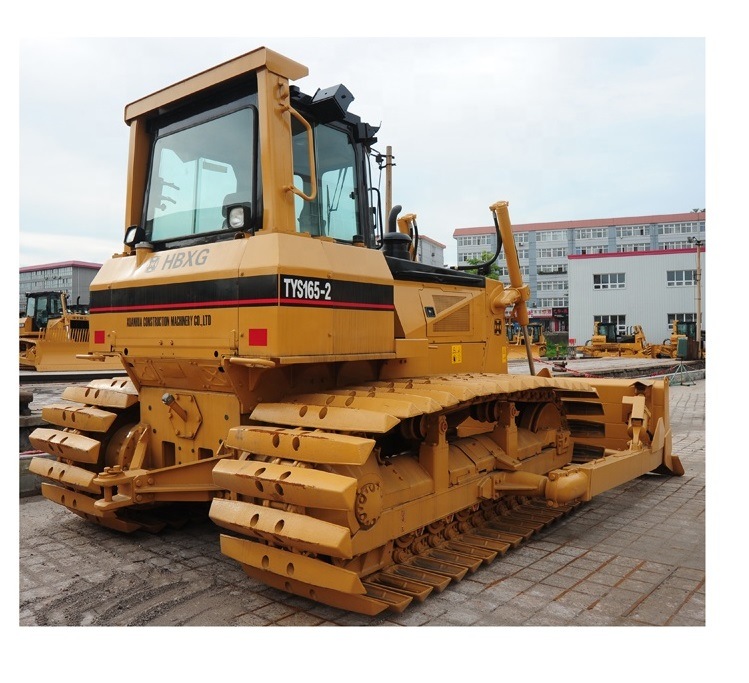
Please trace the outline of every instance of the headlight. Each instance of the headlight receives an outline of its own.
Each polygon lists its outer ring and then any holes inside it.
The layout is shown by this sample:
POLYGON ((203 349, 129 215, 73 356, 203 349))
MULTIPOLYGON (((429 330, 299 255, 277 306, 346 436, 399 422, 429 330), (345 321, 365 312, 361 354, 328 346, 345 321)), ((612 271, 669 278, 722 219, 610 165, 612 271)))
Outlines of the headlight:
POLYGON ((238 206, 230 209, 228 218, 228 222, 230 227, 236 229, 241 228, 245 226, 245 210, 243 206, 238 206))
POLYGON ((129 247, 134 248, 136 244, 145 239, 145 232, 141 226, 134 225, 127 228, 124 240, 124 244, 129 247))

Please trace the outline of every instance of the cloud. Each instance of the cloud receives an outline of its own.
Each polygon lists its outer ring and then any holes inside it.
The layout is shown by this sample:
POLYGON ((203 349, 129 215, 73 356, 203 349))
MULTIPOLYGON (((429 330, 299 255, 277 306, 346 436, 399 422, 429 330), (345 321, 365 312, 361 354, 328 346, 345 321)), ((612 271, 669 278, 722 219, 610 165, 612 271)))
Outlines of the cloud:
POLYGON ((21 251, 27 255, 28 265, 38 265, 73 260, 95 263, 103 263, 115 253, 121 251, 122 237, 112 239, 90 235, 70 235, 62 236, 58 233, 50 232, 34 232, 21 232, 19 240, 21 251))

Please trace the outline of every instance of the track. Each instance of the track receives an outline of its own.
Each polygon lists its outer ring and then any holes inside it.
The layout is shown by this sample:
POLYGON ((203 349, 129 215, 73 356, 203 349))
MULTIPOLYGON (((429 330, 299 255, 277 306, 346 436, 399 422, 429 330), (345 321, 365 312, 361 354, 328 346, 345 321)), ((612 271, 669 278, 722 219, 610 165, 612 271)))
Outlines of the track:
POLYGON ((167 529, 157 537, 141 532, 127 537, 87 523, 38 495, 20 501, 19 550, 20 554, 19 625, 44 625, 250 627, 275 626, 461 627, 576 626, 705 626, 705 547, 704 380, 693 386, 672 386, 671 401, 674 445, 681 455, 688 475, 681 477, 641 477, 626 486, 600 496, 494 560, 440 592, 433 590, 423 604, 416 599, 400 614, 387 609, 375 617, 352 614, 273 589, 247 577, 238 564, 219 552, 217 527, 206 518, 177 529, 167 529), (622 600, 624 586, 630 599, 622 600))
POLYGON ((562 503, 555 508, 512 493, 523 490, 536 497, 539 478, 510 452, 549 471, 569 463, 568 437, 586 436, 599 426, 603 410, 590 386, 577 380, 482 374, 382 382, 312 395, 288 396, 282 404, 260 404, 251 416, 253 424, 231 430, 225 443, 236 455, 218 462, 213 471, 213 481, 230 495, 213 499, 210 518, 238 536, 221 535, 222 552, 240 563, 248 575, 271 586, 336 607, 371 615, 387 609, 397 612, 473 572, 574 509, 562 503), (497 442, 486 434, 494 429, 497 442))
MULTIPOLYGON (((245 424, 230 429, 220 453, 178 468, 149 469, 147 481, 141 476, 146 450, 138 450, 145 427, 133 427, 138 396, 128 380, 93 381, 86 387, 70 387, 62 397, 74 403, 49 406, 48 419, 65 431, 40 429, 31 441, 40 449, 62 458, 57 463, 35 458, 29 469, 48 481, 41 486, 43 495, 94 523, 124 532, 161 530, 166 522, 148 501, 168 503, 180 500, 211 501, 210 518, 237 536, 221 535, 221 552, 239 562, 248 575, 271 586, 336 607, 373 616, 385 610, 397 612, 477 570, 571 511, 585 493, 588 479, 572 464, 599 460, 604 454, 601 437, 618 450, 626 447, 626 430, 612 441, 603 399, 589 383, 574 379, 477 373, 375 382, 311 394, 290 394, 277 403, 258 403, 245 424), (170 489, 172 472, 187 472, 188 465, 195 476, 170 489), (102 459, 111 470, 98 475, 102 459)), ((624 383, 617 392, 643 392, 647 385, 624 383)), ((621 399, 619 395, 613 422, 621 423, 621 399)))
MULTIPOLYGON (((394 556, 402 559, 363 580, 364 594, 352 596, 330 588, 310 585, 242 564, 243 569, 248 576, 278 589, 330 605, 372 616, 387 610, 394 613, 402 613, 413 601, 424 602, 432 593, 441 593, 445 589, 524 543, 539 532, 574 511, 579 505, 562 506, 552 509, 541 502, 528 499, 504 499, 499 503, 483 505, 476 510, 467 510, 455 515, 455 521, 443 521, 425 528, 421 534, 410 534, 396 540, 394 556), (421 548, 421 552, 414 552, 413 548, 421 548)), ((221 547, 225 555, 234 556, 241 552, 241 539, 222 534, 221 547)))

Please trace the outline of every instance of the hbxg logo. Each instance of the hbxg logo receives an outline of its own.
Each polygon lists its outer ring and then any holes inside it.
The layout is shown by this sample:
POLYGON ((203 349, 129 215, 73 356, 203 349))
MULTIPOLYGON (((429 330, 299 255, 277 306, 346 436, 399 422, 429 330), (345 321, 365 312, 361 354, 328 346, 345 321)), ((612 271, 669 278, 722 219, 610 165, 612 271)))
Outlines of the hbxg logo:
MULTIPOLYGON (((167 254, 164 258, 160 270, 174 269, 192 266, 201 266, 205 264, 210 250, 207 248, 196 250, 190 250, 167 254)), ((161 257, 157 255, 152 257, 148 262, 146 272, 152 272, 158 269, 161 257)))

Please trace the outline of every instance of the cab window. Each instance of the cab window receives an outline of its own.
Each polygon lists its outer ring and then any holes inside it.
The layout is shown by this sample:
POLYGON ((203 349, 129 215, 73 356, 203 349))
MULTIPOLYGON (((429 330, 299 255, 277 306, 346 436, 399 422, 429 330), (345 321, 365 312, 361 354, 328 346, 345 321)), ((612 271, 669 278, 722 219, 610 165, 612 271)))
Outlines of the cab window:
MULTIPOLYGON (((344 131, 325 125, 313 125, 318 187, 316 197, 311 202, 295 195, 296 230, 318 236, 328 236, 340 241, 352 242, 354 235, 360 234, 356 173, 356 156, 348 135, 344 131)), ((312 182, 308 159, 308 135, 303 126, 294 120, 293 150, 294 156, 294 180, 296 188, 308 195, 312 192, 312 182)))

